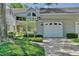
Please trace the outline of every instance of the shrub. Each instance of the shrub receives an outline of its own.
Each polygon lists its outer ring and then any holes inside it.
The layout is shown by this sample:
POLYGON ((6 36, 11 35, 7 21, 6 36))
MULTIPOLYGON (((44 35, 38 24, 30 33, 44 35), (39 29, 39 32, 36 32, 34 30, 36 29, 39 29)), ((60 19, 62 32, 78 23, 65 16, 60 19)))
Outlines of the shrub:
POLYGON ((78 34, 74 33, 67 33, 67 38, 71 38, 69 39, 74 38, 78 38, 78 34))
POLYGON ((6 43, 0 44, 0 56, 26 56, 24 55, 28 56, 26 55, 31 56, 41 56, 45 55, 45 53, 44 48, 38 45, 39 44, 34 44, 31 42, 23 40, 15 40, 16 42, 16 44, 12 43, 6 43))
POLYGON ((23 32, 17 32, 16 35, 17 36, 21 37, 25 35, 24 34, 23 32))
POLYGON ((24 54, 24 53, 20 47, 20 46, 15 44, 9 43, 3 43, 5 44, 1 44, 0 47, 0 56, 23 56, 24 54))
POLYGON ((36 44, 29 45, 25 44, 24 46, 25 52, 26 52, 28 56, 44 56, 45 54, 44 48, 43 48, 36 44))
POLYGON ((43 35, 36 35, 36 37, 43 37, 43 35))
POLYGON ((72 41, 76 43, 79 43, 79 39, 73 39, 72 41))
POLYGON ((24 39, 24 37, 18 36, 17 37, 16 35, 15 40, 24 39))
POLYGON ((34 37, 34 34, 25 34, 24 37, 34 37))
POLYGON ((9 38, 14 38, 14 37, 16 33, 14 32, 9 32, 8 35, 9 38))
POLYGON ((23 52, 29 56, 44 56, 45 54, 44 48, 38 45, 39 44, 34 44, 31 42, 23 40, 15 40, 23 47, 21 48, 25 51, 23 52))
POLYGON ((34 34, 30 34, 27 36, 31 37, 34 37, 34 34))
POLYGON ((43 42, 43 38, 39 37, 35 37, 33 38, 26 38, 26 40, 37 42, 43 42))

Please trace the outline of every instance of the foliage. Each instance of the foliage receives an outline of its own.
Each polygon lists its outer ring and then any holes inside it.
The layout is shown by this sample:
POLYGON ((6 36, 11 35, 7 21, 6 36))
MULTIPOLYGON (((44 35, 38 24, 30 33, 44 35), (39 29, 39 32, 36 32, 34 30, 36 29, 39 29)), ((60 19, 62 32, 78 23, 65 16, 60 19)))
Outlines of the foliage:
POLYGON ((14 32, 9 32, 8 35, 9 38, 15 38, 13 37, 17 34, 14 32))
POLYGON ((15 56, 20 55, 18 56, 24 55, 24 53, 20 47, 20 46, 15 44, 9 43, 3 43, 5 44, 1 44, 0 47, 0 56, 8 56, 13 55, 11 56, 17 55, 15 56))
POLYGON ((34 34, 32 33, 28 34, 25 34, 24 37, 34 37, 34 34))
POLYGON ((67 38, 78 38, 78 34, 74 33, 67 33, 67 38))
POLYGON ((23 40, 15 40, 20 44, 21 44, 22 47, 25 52, 25 54, 26 52, 28 56, 41 56, 45 55, 44 48, 39 46, 38 44, 34 44, 31 42, 23 40))
POLYGON ((9 6, 11 8, 24 8, 24 6, 20 3, 10 3, 9 6))
POLYGON ((43 38, 39 37, 31 37, 33 38, 29 37, 31 38, 26 38, 26 40, 37 42, 43 42, 43 38))
POLYGON ((25 47, 25 52, 26 52, 28 56, 44 56, 45 55, 44 50, 43 48, 38 45, 33 44, 31 45, 27 45, 23 46, 25 47))
POLYGON ((36 37, 43 37, 43 35, 36 35, 36 37))
POLYGON ((44 50, 44 48, 39 46, 38 44, 35 44, 30 41, 26 40, 24 39, 26 38, 22 38, 15 40, 15 43, 5 43, 1 44, 0 42, 0 56, 41 56, 45 55, 44 50))
POLYGON ((36 42, 43 42, 43 38, 41 37, 24 37, 18 36, 14 39, 17 40, 23 40, 36 42))
POLYGON ((24 36, 24 33, 22 32, 18 32, 17 31, 16 36, 20 36, 20 37, 24 36))
POLYGON ((27 20, 23 22, 22 21, 20 25, 22 25, 22 27, 26 29, 27 33, 29 30, 30 32, 34 32, 36 28, 35 29, 36 25, 35 27, 36 22, 31 20, 27 20))
POLYGON ((45 55, 44 48, 39 46, 38 44, 34 44, 31 42, 24 40, 16 40, 17 43, 21 45, 25 53, 29 56, 41 56, 45 55))
POLYGON ((30 33, 28 34, 24 34, 24 37, 43 37, 43 35, 34 35, 34 33, 30 33))
POLYGON ((73 42, 78 43, 79 43, 79 39, 72 39, 73 42))

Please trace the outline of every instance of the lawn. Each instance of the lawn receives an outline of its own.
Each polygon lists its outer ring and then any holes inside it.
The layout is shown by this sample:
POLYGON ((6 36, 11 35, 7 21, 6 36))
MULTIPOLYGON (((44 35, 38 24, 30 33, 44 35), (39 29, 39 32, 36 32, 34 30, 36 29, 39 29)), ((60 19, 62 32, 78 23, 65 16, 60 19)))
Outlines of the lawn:
POLYGON ((73 39, 71 40, 75 43, 79 43, 79 38, 75 39, 73 39))
POLYGON ((45 55, 44 48, 37 44, 32 43, 32 41, 27 40, 22 37, 19 39, 19 38, 15 40, 15 43, 5 43, 1 44, 0 42, 0 56, 44 56, 45 55))

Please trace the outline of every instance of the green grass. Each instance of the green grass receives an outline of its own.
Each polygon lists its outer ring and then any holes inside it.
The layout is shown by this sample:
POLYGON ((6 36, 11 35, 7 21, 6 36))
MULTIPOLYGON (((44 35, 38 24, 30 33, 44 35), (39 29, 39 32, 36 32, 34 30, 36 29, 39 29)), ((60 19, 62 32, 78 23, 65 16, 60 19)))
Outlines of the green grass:
POLYGON ((79 43, 79 39, 72 39, 73 42, 78 43, 79 43))
POLYGON ((38 44, 31 44, 33 43, 25 40, 16 40, 17 44, 21 45, 23 49, 28 56, 44 56, 45 54, 44 48, 39 46, 38 44))
POLYGON ((25 51, 29 57, 29 55, 32 56, 37 56, 46 55, 44 53, 44 49, 36 45, 25 45, 25 47, 26 51, 25 51), (29 48, 29 46, 30 46, 30 47, 29 48), (26 49, 26 47, 27 47, 27 48, 26 49))
POLYGON ((20 47, 18 47, 20 46, 15 44, 9 43, 3 43, 5 44, 1 44, 0 47, 0 56, 8 56, 13 55, 11 56, 17 55, 15 56, 20 55, 18 56, 24 55, 24 53, 20 47))
POLYGON ((0 42, 0 56, 44 56, 45 55, 44 50, 44 48, 39 46, 40 45, 34 44, 32 42, 20 39, 21 40, 15 40, 16 44, 10 43, 5 43, 1 44, 0 42))

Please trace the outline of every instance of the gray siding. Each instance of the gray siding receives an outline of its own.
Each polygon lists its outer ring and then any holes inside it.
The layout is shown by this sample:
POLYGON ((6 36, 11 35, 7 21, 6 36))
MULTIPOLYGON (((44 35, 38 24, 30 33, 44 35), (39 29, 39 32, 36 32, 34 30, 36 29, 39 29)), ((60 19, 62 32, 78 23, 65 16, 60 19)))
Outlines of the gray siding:
POLYGON ((51 16, 51 18, 49 17, 45 17, 41 16, 42 19, 40 20, 42 21, 38 21, 37 26, 37 34, 41 34, 40 35, 42 34, 43 36, 43 29, 44 27, 39 24, 42 22, 44 22, 42 23, 47 22, 62 22, 63 24, 63 34, 65 38, 66 36, 66 34, 69 33, 74 33, 75 31, 75 22, 79 22, 79 18, 77 14, 77 16, 73 16, 72 15, 68 16, 51 16))

